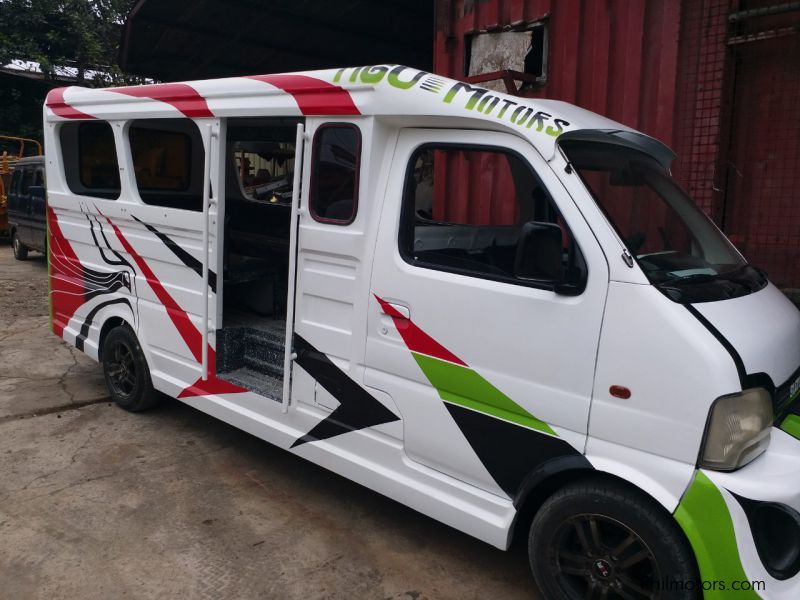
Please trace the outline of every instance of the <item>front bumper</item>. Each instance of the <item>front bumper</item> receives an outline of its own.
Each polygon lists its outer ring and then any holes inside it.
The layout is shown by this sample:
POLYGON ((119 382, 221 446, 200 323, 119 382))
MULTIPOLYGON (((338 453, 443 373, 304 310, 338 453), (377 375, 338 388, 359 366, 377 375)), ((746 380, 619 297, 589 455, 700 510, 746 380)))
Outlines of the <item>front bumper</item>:
MULTIPOLYGON (((699 470, 674 515, 688 536, 697 557, 705 598, 741 598, 800 599, 800 573, 781 579, 773 577, 775 562, 768 559, 769 550, 776 548, 791 551, 777 553, 789 557, 795 545, 800 552, 800 524, 795 525, 793 516, 776 532, 755 523, 753 507, 762 507, 764 502, 788 508, 786 515, 800 515, 800 440, 774 427, 769 448, 764 454, 742 469, 731 473, 699 470), (760 556, 753 531, 760 540, 760 556)), ((795 571, 793 566, 788 569, 791 574, 795 571)))

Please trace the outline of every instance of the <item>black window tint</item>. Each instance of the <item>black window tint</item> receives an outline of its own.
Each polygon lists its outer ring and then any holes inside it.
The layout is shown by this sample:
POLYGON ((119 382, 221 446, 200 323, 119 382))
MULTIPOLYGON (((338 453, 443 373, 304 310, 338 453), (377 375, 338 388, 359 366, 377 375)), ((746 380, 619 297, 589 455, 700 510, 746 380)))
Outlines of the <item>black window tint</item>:
POLYGON ((567 276, 583 280, 584 263, 566 225, 561 218, 542 183, 527 163, 517 155, 499 150, 474 147, 424 146, 412 156, 406 177, 402 223, 400 233, 400 250, 405 260, 419 266, 449 271, 491 279, 542 286, 565 281, 567 276))
POLYGON ((45 184, 44 171, 41 169, 37 169, 35 173, 35 177, 34 184, 36 186, 44 186, 45 184))
POLYGON ((109 123, 101 121, 63 123, 59 127, 59 139, 64 167, 64 174, 68 187, 73 194, 108 199, 117 199, 120 194, 120 182, 116 148, 112 127, 109 123))
POLYGON ((143 202, 152 205, 196 211, 202 211, 204 150, 199 131, 195 123, 187 119, 154 119, 134 121, 129 128, 128 135, 138 191, 143 202))
POLYGON ((21 170, 16 170, 13 172, 10 190, 11 192, 16 194, 19 193, 19 188, 22 177, 22 173, 21 170))
POLYGON ((20 194, 27 195, 31 186, 34 185, 34 170, 29 168, 23 169, 21 189, 20 188, 20 194))
MULTIPOLYGON (((101 197, 118 197, 120 190, 120 180, 116 149, 112 128, 108 123, 102 122, 78 124, 78 162, 80 184, 87 190, 104 192, 101 197)), ((91 193, 85 195, 97 195, 91 193)))
POLYGON ((350 224, 355 218, 357 208, 358 184, 361 143, 360 130, 354 125, 325 125, 317 131, 314 140, 310 205, 311 213, 315 220, 340 224, 350 224))

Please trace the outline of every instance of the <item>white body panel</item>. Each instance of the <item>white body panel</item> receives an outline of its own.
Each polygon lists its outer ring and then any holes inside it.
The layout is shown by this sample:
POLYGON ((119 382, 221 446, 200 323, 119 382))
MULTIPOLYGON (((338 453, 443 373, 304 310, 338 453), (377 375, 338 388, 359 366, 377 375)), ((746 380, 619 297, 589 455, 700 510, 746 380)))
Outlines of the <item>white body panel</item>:
MULTIPOLYGON (((555 143, 560 132, 582 129, 629 129, 592 113, 560 102, 510 97, 404 67, 372 67, 104 90, 73 88, 52 91, 44 111, 51 232, 54 331, 98 360, 103 326, 126 322, 139 337, 156 389, 491 544, 506 549, 529 475, 544 465, 556 472, 601 472, 637 486, 670 512, 675 511, 694 477, 709 410, 716 398, 741 391, 743 378, 723 340, 738 353, 748 374, 766 373, 779 387, 800 367, 800 315, 773 286, 736 299, 682 306, 658 292, 635 262, 623 260, 624 244, 555 143), (399 255, 398 233, 408 161, 414 149, 427 142, 487 146, 510 150, 527 162, 548 191, 581 250, 589 271, 585 289, 578 295, 415 266, 399 255), (221 159, 228 118, 295 117, 305 131, 301 184, 292 207, 289 311, 286 360, 283 402, 217 381, 214 363, 223 304, 226 169, 221 159), (189 118, 216 131, 205 150, 211 153, 208 246, 203 245, 204 213, 144 204, 138 192, 128 134, 133 119, 189 118), (358 210, 352 224, 321 223, 309 211, 314 134, 322 124, 343 123, 359 128, 358 210), (75 194, 68 187, 58 128, 69 121, 110 121, 118 157, 121 193, 117 201, 75 194), (480 405, 482 393, 510 400, 523 416, 480 405), (203 285, 202 264, 220 279, 219 290, 203 285), (612 385, 630 389, 628 400, 610 394, 612 385), (458 408, 453 396, 476 393, 458 408), (408 333, 424 342, 412 352, 408 333), (511 478, 504 461, 518 470, 511 478), (434 357, 434 372, 423 368, 434 357)), ((770 580, 770 597, 796 597, 800 579, 767 579, 741 509, 729 492, 800 509, 798 441, 775 428, 768 452, 735 474, 706 473, 718 485, 733 520, 740 557, 747 576, 770 580)))
POLYGON ((721 302, 700 303, 693 306, 734 346, 741 357, 747 372, 751 374, 762 373, 769 375, 775 386, 780 386, 793 374, 800 364, 800 311, 773 285, 769 283, 767 287, 753 294, 721 302))

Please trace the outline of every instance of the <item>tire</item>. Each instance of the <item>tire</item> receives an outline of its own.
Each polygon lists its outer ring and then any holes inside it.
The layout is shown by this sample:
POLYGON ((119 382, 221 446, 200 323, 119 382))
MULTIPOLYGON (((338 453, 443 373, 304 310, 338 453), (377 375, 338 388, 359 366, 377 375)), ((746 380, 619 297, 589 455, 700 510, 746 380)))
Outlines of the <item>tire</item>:
POLYGON ((531 569, 544 598, 555 600, 594 598, 658 598, 666 600, 686 600, 698 598, 701 586, 693 554, 681 530, 670 514, 644 493, 618 482, 595 479, 589 479, 568 485, 553 494, 538 511, 531 526, 528 547, 531 569))
POLYGON ((18 236, 16 230, 12 232, 11 241, 14 256, 15 260, 24 261, 28 258, 28 248, 20 241, 18 236))
POLYGON ((106 386, 113 401, 123 409, 133 412, 143 411, 158 404, 162 397, 153 387, 148 367, 140 345, 134 333, 128 326, 118 326, 111 330, 105 338, 102 349, 102 363, 106 386))

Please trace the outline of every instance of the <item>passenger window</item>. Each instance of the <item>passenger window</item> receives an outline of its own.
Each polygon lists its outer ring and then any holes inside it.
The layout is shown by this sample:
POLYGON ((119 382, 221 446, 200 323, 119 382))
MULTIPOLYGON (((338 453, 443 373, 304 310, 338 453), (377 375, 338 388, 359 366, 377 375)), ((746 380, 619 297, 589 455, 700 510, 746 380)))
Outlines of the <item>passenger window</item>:
POLYGON ((128 131, 128 135, 138 191, 143 202, 152 205, 198 211, 202 210, 204 150, 199 131, 193 121, 185 119, 134 120, 128 131))
POLYGON ((16 170, 13 172, 10 190, 11 194, 12 193, 18 194, 19 192, 21 179, 22 179, 22 170, 16 170))
POLYGON ((316 221, 345 225, 353 222, 356 216, 358 197, 361 142, 360 130, 355 125, 345 124, 323 125, 315 134, 313 147, 312 174, 310 193, 310 212, 316 221))
POLYGON ((34 185, 34 171, 31 169, 23 169, 21 189, 20 194, 24 195, 28 194, 31 186, 34 185))
POLYGON ((61 125, 59 133, 67 183, 71 193, 107 199, 118 199, 120 192, 120 179, 114 135, 110 123, 97 121, 93 122, 67 123, 61 125))
POLYGON ((580 286, 585 280, 585 263, 567 227, 544 186, 528 164, 519 156, 505 151, 475 147, 460 147, 427 145, 417 150, 410 160, 405 184, 403 214, 400 232, 400 251, 405 261, 419 266, 478 277, 540 287, 551 287, 555 284, 571 282, 580 286))

